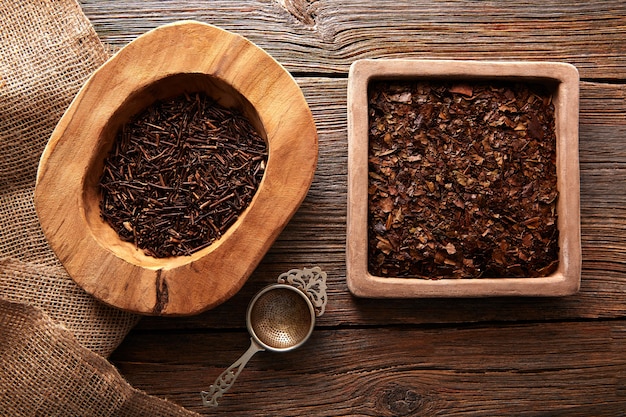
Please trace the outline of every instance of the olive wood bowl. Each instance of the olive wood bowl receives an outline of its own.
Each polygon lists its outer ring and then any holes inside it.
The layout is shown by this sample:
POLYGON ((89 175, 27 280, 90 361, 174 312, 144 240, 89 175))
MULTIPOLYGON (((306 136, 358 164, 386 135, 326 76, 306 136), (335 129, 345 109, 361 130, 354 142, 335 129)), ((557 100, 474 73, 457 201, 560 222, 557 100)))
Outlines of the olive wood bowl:
POLYGON ((347 283, 350 290, 356 296, 378 298, 524 296, 561 296, 573 294, 579 290, 581 269, 580 200, 578 141, 579 77, 576 67, 568 64, 545 62, 496 62, 482 61, 381 59, 355 61, 350 68, 348 84, 348 202, 347 225, 347 283), (543 83, 550 88, 555 109, 557 188, 558 194, 557 209, 559 237, 558 266, 555 272, 546 277, 441 279, 372 276, 368 269, 368 87, 370 80, 418 80, 464 81, 479 80, 522 81, 543 83))
POLYGON ((243 37, 204 23, 185 21, 159 27, 139 37, 118 52, 91 76, 79 92, 56 127, 41 157, 35 192, 35 205, 43 231, 50 245, 73 280, 86 291, 107 304, 129 311, 149 315, 191 315, 215 307, 231 297, 241 288, 306 196, 315 172, 318 151, 316 128, 309 108, 296 82, 284 68, 264 51, 243 37), (156 101, 191 92, 204 92, 222 105, 242 111, 266 141, 269 155, 263 179, 250 204, 220 239, 192 255, 161 258, 148 257, 132 243, 122 241, 114 230, 100 216, 101 193, 99 184, 105 158, 112 147, 117 131, 135 115, 156 101))

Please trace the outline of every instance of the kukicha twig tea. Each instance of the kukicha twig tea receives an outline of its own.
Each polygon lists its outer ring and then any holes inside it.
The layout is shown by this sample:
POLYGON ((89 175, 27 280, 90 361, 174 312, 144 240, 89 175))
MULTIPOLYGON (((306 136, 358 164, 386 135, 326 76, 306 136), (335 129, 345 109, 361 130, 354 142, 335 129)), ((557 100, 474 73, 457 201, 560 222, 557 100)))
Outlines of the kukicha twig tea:
POLYGON ((203 93, 182 94, 172 99, 158 102, 149 107, 120 129, 112 150, 104 162, 104 171, 100 181, 102 193, 101 215, 117 232, 122 240, 132 242, 150 256, 159 258, 187 255, 206 247, 221 237, 250 203, 262 179, 268 154, 266 143, 247 119, 237 111, 223 107, 203 93))

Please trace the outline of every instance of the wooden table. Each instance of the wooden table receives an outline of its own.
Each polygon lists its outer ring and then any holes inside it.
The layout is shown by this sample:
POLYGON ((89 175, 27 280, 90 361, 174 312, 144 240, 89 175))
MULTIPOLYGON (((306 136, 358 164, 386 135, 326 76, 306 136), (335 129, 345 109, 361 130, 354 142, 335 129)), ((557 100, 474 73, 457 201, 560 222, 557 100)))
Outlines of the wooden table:
POLYGON ((318 1, 290 0, 123 1, 81 0, 81 5, 103 40, 117 49, 153 27, 178 20, 193 19, 213 24, 246 37, 271 54, 293 74, 305 94, 317 124, 320 145, 318 170, 308 197, 242 290, 232 299, 216 309, 192 318, 144 318, 110 358, 133 386, 204 414, 266 415, 277 416, 523 415, 614 416, 626 414, 626 4, 622 0, 595 2, 589 0, 552 2, 532 0, 507 2, 380 0, 318 1), (582 288, 578 295, 562 298, 524 298, 373 300, 353 298, 347 289, 345 264, 347 169, 346 91, 348 67, 354 60, 368 57, 549 60, 576 64, 581 76, 580 123, 581 213, 583 254, 582 288), (261 353, 254 357, 217 408, 203 408, 199 394, 247 348, 249 338, 245 326, 245 307, 255 292, 289 269, 318 265, 328 273, 329 304, 311 339, 302 348, 286 354, 261 353))

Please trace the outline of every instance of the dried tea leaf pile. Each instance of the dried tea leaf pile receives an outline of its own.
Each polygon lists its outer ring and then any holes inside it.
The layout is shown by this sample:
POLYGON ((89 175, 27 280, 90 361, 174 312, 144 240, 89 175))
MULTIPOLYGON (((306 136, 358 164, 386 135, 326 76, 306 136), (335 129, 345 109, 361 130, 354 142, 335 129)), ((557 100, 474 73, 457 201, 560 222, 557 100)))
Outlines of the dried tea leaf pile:
POLYGON ((250 203, 262 178, 267 158, 267 144, 244 116, 233 110, 222 107, 204 94, 197 93, 192 95, 182 95, 172 99, 155 103, 121 128, 111 152, 105 161, 104 171, 100 183, 102 191, 101 215, 118 233, 123 240, 132 242, 148 255, 159 258, 188 255, 209 245, 223 234, 237 219, 239 215, 250 203))
POLYGON ((556 164, 556 143, 551 95, 540 86, 525 84, 450 84, 430 82, 403 82, 377 81, 369 85, 369 173, 368 268, 373 275, 430 278, 525 277, 545 276, 556 268, 558 252, 556 164))

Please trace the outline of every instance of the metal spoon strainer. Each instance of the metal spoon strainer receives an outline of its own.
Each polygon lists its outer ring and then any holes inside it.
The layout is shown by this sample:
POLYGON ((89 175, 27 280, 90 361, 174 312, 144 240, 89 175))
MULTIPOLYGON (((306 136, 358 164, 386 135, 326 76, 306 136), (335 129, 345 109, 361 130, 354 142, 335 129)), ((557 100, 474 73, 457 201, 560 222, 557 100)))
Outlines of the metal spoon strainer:
POLYGON ((264 288, 253 298, 247 309, 246 324, 251 337, 251 345, 245 353, 219 376, 209 390, 201 393, 204 406, 218 406, 217 400, 232 387, 235 381, 247 363, 256 352, 267 350, 277 352, 286 352, 297 348, 307 341, 314 329, 316 313, 312 303, 308 296, 301 290, 291 285, 283 284, 275 284, 264 288))

